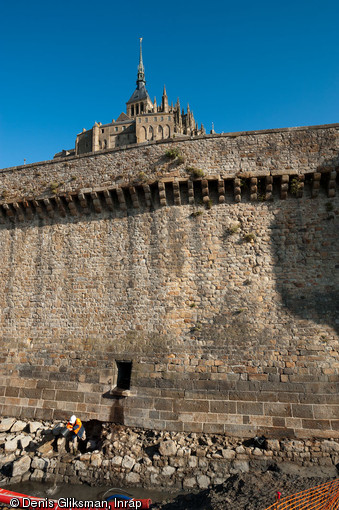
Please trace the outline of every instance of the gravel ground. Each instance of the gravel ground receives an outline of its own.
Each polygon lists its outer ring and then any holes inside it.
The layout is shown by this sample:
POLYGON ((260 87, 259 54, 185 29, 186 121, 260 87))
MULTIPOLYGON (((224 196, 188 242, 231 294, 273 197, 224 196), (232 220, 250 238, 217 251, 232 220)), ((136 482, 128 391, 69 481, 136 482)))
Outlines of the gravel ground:
POLYGON ((331 480, 318 477, 309 478, 275 472, 267 472, 263 474, 257 474, 251 473, 231 476, 226 482, 211 489, 204 490, 197 493, 178 496, 171 501, 165 501, 160 504, 152 505, 152 509, 157 510, 244 510, 264 510, 275 502, 275 498, 277 491, 282 493, 281 498, 289 496, 296 493, 326 482, 331 480))

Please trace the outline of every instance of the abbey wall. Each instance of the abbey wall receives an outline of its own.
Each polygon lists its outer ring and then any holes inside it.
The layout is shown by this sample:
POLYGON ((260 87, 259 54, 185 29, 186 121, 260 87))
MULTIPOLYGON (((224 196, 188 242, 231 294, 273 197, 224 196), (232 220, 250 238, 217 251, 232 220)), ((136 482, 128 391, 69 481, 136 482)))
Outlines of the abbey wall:
POLYGON ((338 374, 339 361, 338 330, 338 197, 335 192, 339 158, 339 124, 322 126, 208 136, 151 143, 1 170, 0 239, 2 262, 0 266, 0 415, 42 419, 64 419, 74 412, 84 420, 97 419, 134 426, 181 431, 221 433, 242 437, 264 434, 269 437, 339 437, 338 374))

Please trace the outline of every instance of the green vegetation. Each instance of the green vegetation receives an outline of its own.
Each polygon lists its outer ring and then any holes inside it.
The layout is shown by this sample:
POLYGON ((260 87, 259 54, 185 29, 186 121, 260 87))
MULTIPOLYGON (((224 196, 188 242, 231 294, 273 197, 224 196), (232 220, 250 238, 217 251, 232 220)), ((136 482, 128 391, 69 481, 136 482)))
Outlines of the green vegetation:
POLYGON ((251 233, 246 234, 244 237, 245 242, 254 242, 256 241, 256 237, 254 233, 251 232, 251 233))
POLYGON ((51 183, 50 184, 50 188, 52 191, 58 188, 60 184, 57 182, 53 182, 51 183))
POLYGON ((290 185, 290 191, 293 195, 297 195, 299 191, 300 191, 302 187, 298 177, 295 177, 291 180, 290 185))
POLYGON ((186 167, 186 171, 191 174, 192 177, 197 178, 201 178, 205 175, 203 170, 195 167, 189 166, 191 167, 186 167))
POLYGON ((147 178, 146 173, 142 171, 138 173, 138 179, 141 181, 145 181, 147 178))
POLYGON ((197 217, 202 215, 203 213, 203 211, 201 210, 196 210, 198 211, 194 211, 191 216, 193 217, 197 217))
POLYGON ((50 183, 50 188, 52 193, 56 194, 58 191, 60 186, 61 186, 65 183, 63 182, 54 182, 50 183))
POLYGON ((228 229, 228 233, 231 235, 235 234, 239 230, 240 226, 239 224, 235 224, 231 225, 228 229))
POLYGON ((179 157, 179 156, 182 157, 180 154, 179 149, 177 147, 173 147, 175 148, 169 149, 165 152, 165 157, 169 159, 173 160, 179 157))

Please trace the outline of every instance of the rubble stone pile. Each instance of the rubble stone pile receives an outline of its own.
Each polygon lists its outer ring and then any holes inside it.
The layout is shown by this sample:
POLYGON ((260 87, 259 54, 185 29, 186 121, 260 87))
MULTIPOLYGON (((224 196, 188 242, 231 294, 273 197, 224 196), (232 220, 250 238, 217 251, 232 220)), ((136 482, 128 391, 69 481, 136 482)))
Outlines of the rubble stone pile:
POLYGON ((224 483, 230 476, 256 472, 262 473, 278 471, 298 474, 298 470, 316 469, 321 476, 334 477, 337 472, 336 466, 339 462, 339 442, 332 439, 304 440, 254 438, 246 440, 227 437, 223 435, 167 432, 133 428, 94 421, 85 424, 87 436, 86 442, 79 442, 79 451, 74 455, 70 453, 67 441, 61 434, 64 423, 17 420, 13 418, 3 418, 0 424, 0 468, 3 484, 24 481, 44 481, 68 483, 87 483, 91 485, 107 485, 112 483, 122 486, 154 488, 205 489, 224 483))

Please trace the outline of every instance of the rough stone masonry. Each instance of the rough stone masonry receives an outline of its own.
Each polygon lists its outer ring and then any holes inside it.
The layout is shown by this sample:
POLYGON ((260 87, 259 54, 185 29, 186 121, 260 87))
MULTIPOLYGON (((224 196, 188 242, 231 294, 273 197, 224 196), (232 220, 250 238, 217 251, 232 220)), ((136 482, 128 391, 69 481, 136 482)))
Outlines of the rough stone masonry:
POLYGON ((93 419, 174 432, 219 433, 243 438, 263 434, 270 438, 339 438, 338 388, 338 271, 339 265, 337 176, 339 164, 339 124, 334 125, 217 135, 134 146, 1 170, 0 232, 1 262, 0 271, 0 415, 39 420, 60 420, 75 412, 84 420, 93 419))
POLYGON ((77 455, 71 455, 65 438, 60 436, 60 431, 64 424, 58 423, 17 420, 13 418, 3 418, 0 423, 0 467, 3 483, 16 483, 29 481, 79 484, 79 482, 92 485, 137 486, 152 488, 203 489, 223 483, 232 475, 254 473, 260 478, 264 472, 279 472, 280 478, 285 474, 331 478, 337 475, 336 466, 339 460, 339 444, 336 440, 318 439, 297 440, 293 439, 271 439, 261 442, 201 433, 168 432, 133 428, 112 424, 87 423, 88 441, 77 455))

